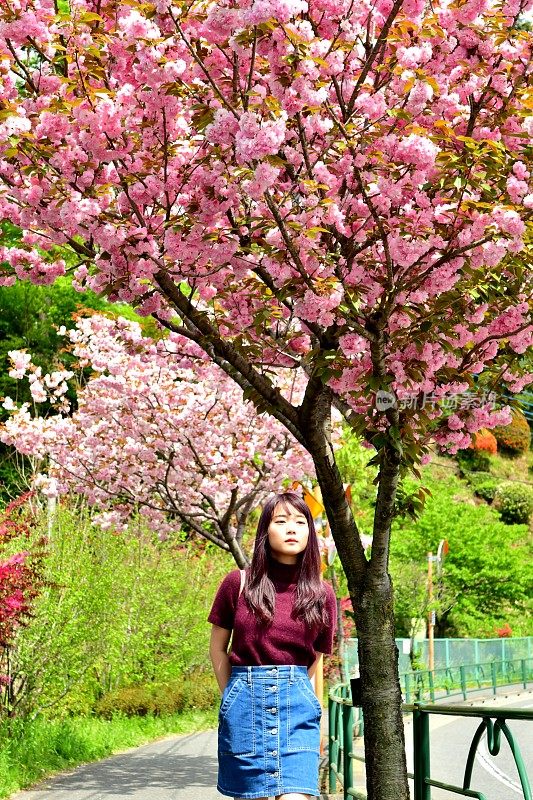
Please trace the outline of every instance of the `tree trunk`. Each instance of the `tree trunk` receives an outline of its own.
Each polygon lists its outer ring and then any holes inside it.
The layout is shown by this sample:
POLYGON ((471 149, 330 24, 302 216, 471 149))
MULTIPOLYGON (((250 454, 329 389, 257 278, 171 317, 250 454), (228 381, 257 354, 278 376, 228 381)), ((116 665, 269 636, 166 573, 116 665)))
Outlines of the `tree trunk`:
POLYGON ((325 508, 341 562, 346 575, 357 626, 364 726, 367 792, 369 800, 409 800, 398 666, 398 652, 395 644, 392 582, 388 573, 388 546, 399 467, 398 454, 392 449, 383 455, 375 514, 373 556, 369 562, 366 558, 357 527, 344 492, 343 482, 334 458, 330 435, 331 396, 325 386, 314 391, 310 381, 309 391, 302 405, 302 431, 306 438, 307 447, 313 458, 325 508))
MULTIPOLYGON (((372 574, 369 563, 365 561, 362 575, 353 569, 353 562, 345 560, 343 541, 348 531, 339 529, 339 514, 337 520, 330 523, 339 554, 347 579, 357 627, 359 663, 362 692, 362 706, 364 718, 364 735, 366 770, 366 781, 368 800, 409 800, 403 722, 401 710, 402 701, 398 669, 398 652, 395 639, 392 583, 387 573, 377 578, 372 574)), ((319 480, 323 498, 333 495, 331 483, 321 474, 319 480)))
POLYGON ((402 700, 398 672, 398 652, 395 642, 392 586, 387 576, 378 584, 367 580, 352 599, 356 619, 364 721, 364 737, 367 792, 369 800, 408 800, 409 796, 406 772, 404 730, 401 710, 402 700))

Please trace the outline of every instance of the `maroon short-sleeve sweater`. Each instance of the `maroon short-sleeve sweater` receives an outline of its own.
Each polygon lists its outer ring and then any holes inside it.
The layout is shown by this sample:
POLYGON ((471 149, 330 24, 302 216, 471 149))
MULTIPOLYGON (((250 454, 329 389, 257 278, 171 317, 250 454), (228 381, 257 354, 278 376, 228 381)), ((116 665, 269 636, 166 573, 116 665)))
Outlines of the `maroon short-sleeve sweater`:
POLYGON ((292 615, 300 564, 290 565, 272 560, 269 567, 268 574, 274 584, 276 598, 273 622, 267 628, 253 615, 241 593, 239 597, 240 583, 240 570, 234 570, 224 578, 218 590, 208 618, 210 623, 233 631, 230 654, 230 664, 238 666, 249 666, 279 664, 309 666, 314 662, 317 653, 331 653, 337 618, 336 599, 332 587, 325 581, 327 623, 312 630, 302 621, 292 615))

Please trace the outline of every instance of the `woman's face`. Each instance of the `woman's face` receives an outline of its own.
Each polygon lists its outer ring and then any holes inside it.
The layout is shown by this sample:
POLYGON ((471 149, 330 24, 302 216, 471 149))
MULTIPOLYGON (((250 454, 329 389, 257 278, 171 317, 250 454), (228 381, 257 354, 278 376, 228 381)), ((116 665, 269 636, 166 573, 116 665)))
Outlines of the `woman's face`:
POLYGON ((277 504, 275 508, 268 530, 268 539, 272 555, 276 560, 286 564, 296 563, 299 554, 305 550, 309 536, 309 526, 305 515, 294 507, 289 505, 277 504))

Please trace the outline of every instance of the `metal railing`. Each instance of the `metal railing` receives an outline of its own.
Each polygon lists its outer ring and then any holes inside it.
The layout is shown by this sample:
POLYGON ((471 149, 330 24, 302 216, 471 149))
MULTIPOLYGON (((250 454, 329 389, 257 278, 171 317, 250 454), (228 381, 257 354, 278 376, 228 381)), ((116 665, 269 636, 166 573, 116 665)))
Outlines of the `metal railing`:
POLYGON ((494 695, 499 686, 522 684, 524 689, 533 678, 533 658, 523 658, 462 665, 460 666, 400 674, 400 682, 403 695, 406 703, 422 700, 429 700, 433 702, 443 697, 454 697, 459 696, 466 700, 469 693, 484 689, 492 689, 494 695))
POLYGON ((328 784, 330 793, 335 793, 337 788, 337 781, 343 788, 345 800, 349 797, 356 797, 357 795, 353 787, 353 761, 360 759, 352 751, 354 736, 359 736, 363 733, 360 725, 362 721, 361 709, 352 707, 349 685, 340 683, 329 692, 328 707, 328 784), (356 722, 359 726, 359 730, 356 730, 356 722))
MULTIPOLYGON (((533 720, 533 711, 523 710, 481 708, 466 708, 462 706, 430 705, 417 702, 403 706, 404 713, 413 713, 414 759, 414 773, 407 773, 414 781, 414 800, 431 800, 431 786, 443 788, 462 796, 485 800, 484 794, 471 789, 472 769, 478 745, 486 731, 489 754, 495 756, 499 751, 502 732, 508 741, 519 773, 524 800, 533 800, 531 788, 519 747, 506 723, 508 719, 533 720), (429 714, 440 714, 480 718, 481 722, 471 743, 462 787, 442 783, 431 778, 429 752, 429 714)), ((495 695, 498 686, 520 684, 526 687, 533 678, 533 659, 519 659, 517 664, 510 662, 494 662, 458 667, 455 676, 452 670, 443 670, 445 682, 440 682, 438 676, 424 673, 411 680, 403 680, 404 698, 411 691, 419 701, 426 693, 434 701, 441 698, 459 695, 466 699, 469 693, 490 687, 495 695)), ((328 713, 328 784, 330 793, 336 793, 338 783, 342 786, 345 800, 362 797, 354 786, 354 761, 364 761, 363 757, 354 752, 354 738, 363 734, 363 719, 361 709, 352 707, 349 684, 338 684, 329 692, 328 713)))
POLYGON ((532 800, 532 792, 524 762, 518 743, 507 725, 507 720, 524 720, 533 721, 533 711, 522 709, 500 709, 479 707, 437 706, 425 706, 421 704, 414 704, 403 709, 413 713, 414 772, 407 775, 414 780, 414 800, 431 800, 431 786, 452 792, 461 796, 486 800, 485 796, 482 792, 472 789, 471 785, 474 762, 478 746, 485 732, 487 737, 487 747, 490 754, 495 757, 500 752, 501 732, 508 741, 518 772, 524 800, 532 800), (462 786, 441 782, 430 777, 430 741, 429 718, 432 714, 462 717, 474 717, 482 719, 472 739, 467 758, 462 786))

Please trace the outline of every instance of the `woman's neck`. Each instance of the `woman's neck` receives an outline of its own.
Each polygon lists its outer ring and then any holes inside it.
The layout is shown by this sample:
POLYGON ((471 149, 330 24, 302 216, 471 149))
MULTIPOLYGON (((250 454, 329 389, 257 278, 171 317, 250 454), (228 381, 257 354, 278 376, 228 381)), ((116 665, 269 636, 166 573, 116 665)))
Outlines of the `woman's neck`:
POLYGON ((268 571, 269 577, 273 578, 278 581, 286 583, 291 583, 296 581, 300 571, 301 563, 299 559, 292 563, 286 563, 272 557, 269 559, 268 571))

